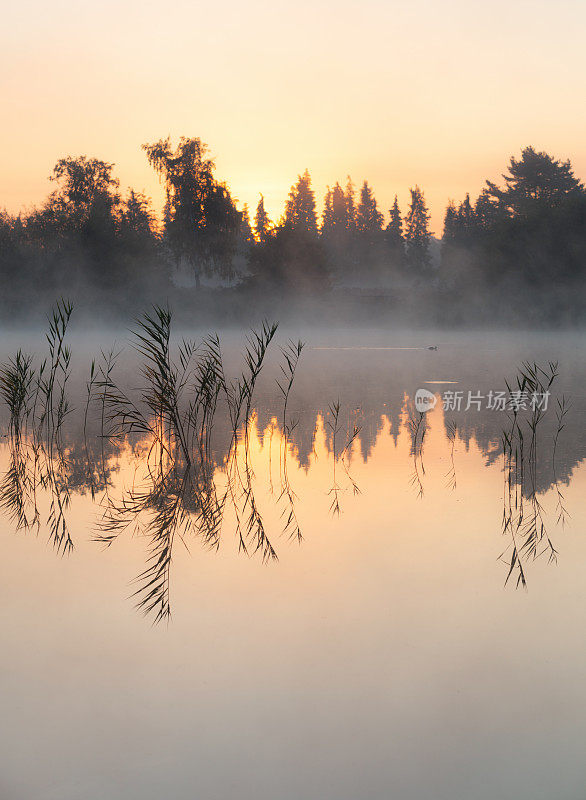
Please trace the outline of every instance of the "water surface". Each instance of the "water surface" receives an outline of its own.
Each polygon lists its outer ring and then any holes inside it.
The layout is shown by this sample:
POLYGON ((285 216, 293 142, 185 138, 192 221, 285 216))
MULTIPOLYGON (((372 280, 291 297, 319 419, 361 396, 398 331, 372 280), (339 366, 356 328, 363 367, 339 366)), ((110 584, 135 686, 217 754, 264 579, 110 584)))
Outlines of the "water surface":
MULTIPOLYGON (((583 797, 586 776, 583 755, 586 727, 586 650, 583 645, 586 616, 584 339, 580 335, 327 333, 310 330, 291 395, 288 440, 283 442, 277 352, 267 360, 255 398, 248 439, 255 501, 279 560, 239 550, 234 511, 227 505, 218 549, 204 545, 197 533, 175 541, 170 576, 171 620, 154 626, 130 598, 149 552, 148 530, 128 529, 106 550, 94 541, 105 499, 100 485, 93 499, 83 459, 82 412, 90 355, 111 344, 107 336, 75 343, 70 389, 77 410, 68 417, 66 440, 71 500, 66 512, 74 550, 62 558, 48 542, 49 493, 39 492, 40 530, 16 530, 7 515, 2 518, 1 607, 3 639, 1 795, 9 800, 105 800, 172 798, 324 798, 545 799, 583 797), (413 440, 416 389, 478 391, 502 390, 524 360, 559 361, 559 376, 540 430, 534 480, 508 483, 501 441, 507 413, 483 410, 443 411, 441 400, 426 416, 423 444, 413 440), (546 546, 523 561, 527 588, 517 588, 517 570, 509 576, 511 539, 502 526, 512 485, 514 509, 538 499, 558 561, 552 562, 546 546), (572 405, 552 463, 556 400, 565 395, 572 405), (292 501, 302 538, 283 532, 292 501), (282 459, 285 452, 292 498, 282 492, 282 459), (339 423, 334 449, 331 406, 340 400, 339 423), (566 525, 558 523, 560 492, 567 515, 566 525)), ((130 441, 106 445, 108 491, 118 499, 145 477, 144 451, 130 441)), ((227 430, 219 415, 214 436, 215 481, 220 492, 226 481, 227 430)), ((99 403, 90 408, 90 439, 100 475, 99 403)), ((121 359, 121 381, 138 386, 135 357, 126 350, 121 359)), ((226 344, 226 362, 236 370, 238 335, 226 344)), ((1 473, 9 468, 10 450, 6 438, 0 449, 1 473)))

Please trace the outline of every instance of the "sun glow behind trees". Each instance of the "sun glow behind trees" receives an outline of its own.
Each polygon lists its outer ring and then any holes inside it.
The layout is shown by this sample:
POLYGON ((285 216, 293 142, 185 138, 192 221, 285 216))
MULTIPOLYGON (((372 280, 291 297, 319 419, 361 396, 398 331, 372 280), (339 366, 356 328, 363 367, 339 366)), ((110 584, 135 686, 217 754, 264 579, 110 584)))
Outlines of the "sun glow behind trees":
POLYGON ((308 169, 299 175, 291 187, 281 216, 271 221, 260 193, 252 225, 247 205, 239 207, 227 183, 219 179, 207 145, 198 138, 181 138, 175 146, 168 137, 142 147, 150 164, 160 176, 168 199, 158 220, 147 197, 133 190, 122 196, 112 163, 84 156, 59 158, 51 177, 56 188, 41 206, 21 215, 0 214, 0 273, 7 287, 4 305, 33 303, 37 294, 79 296, 98 293, 107 304, 112 297, 159 298, 183 287, 181 303, 193 302, 204 277, 215 290, 239 289, 233 298, 252 310, 264 297, 319 297, 321 302, 347 291, 388 297, 391 306, 425 316, 450 306, 456 314, 471 303, 509 305, 527 301, 527 287, 537 293, 532 306, 574 317, 581 315, 586 257, 586 193, 570 164, 529 147, 511 159, 501 187, 490 181, 477 198, 448 204, 441 250, 430 229, 430 214, 424 192, 417 184, 410 189, 411 200, 402 213, 397 197, 386 214, 380 209, 372 186, 364 179, 358 192, 350 176, 327 189, 324 199, 316 197, 308 169))
POLYGON ((44 3, 34 0, 5 6, 0 34, 3 126, 0 132, 0 182, 3 204, 14 214, 30 203, 39 204, 46 193, 46 177, 60 155, 86 153, 117 164, 122 189, 132 186, 152 197, 158 213, 165 200, 156 175, 149 170, 136 144, 171 134, 175 142, 184 132, 214 144, 219 175, 229 178, 233 195, 253 209, 261 191, 271 218, 279 217, 293 176, 307 165, 319 197, 337 177, 348 173, 375 186, 380 208, 389 208, 397 191, 403 211, 409 202, 408 186, 424 186, 435 232, 440 230, 447 197, 479 193, 485 178, 497 176, 505 154, 516 153, 524 143, 572 159, 579 174, 586 174, 585 131, 583 45, 586 5, 578 0, 495 0, 489 4, 457 0, 390 3, 368 0, 358 5, 347 0, 297 3, 224 0, 205 5, 172 0, 162 9, 147 0, 44 3))

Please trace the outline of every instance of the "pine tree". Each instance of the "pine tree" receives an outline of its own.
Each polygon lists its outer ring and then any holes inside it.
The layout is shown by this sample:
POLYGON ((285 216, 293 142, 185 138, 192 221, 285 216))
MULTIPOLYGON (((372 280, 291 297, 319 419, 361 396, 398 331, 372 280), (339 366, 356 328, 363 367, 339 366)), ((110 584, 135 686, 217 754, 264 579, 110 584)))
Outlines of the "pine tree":
POLYGON ((395 195, 393 206, 389 211, 390 219, 386 229, 386 239, 389 246, 392 250, 404 249, 403 227, 403 223, 398 203, 397 195, 395 195))
POLYGON ((508 215, 499 202, 492 197, 489 191, 485 187, 476 200, 474 207, 474 212, 477 229, 482 231, 486 231, 490 230, 498 223, 508 219, 508 215))
POLYGON ((261 244, 265 244, 269 236, 272 225, 268 214, 265 209, 263 195, 261 194, 257 207, 254 220, 254 230, 257 242, 261 244))
POLYGON ((329 235, 334 230, 333 203, 333 192, 328 185, 324 199, 324 209, 322 213, 322 217, 321 234, 325 236, 329 235))
POLYGON ((458 213, 454 201, 450 199, 446 208, 444 219, 443 235, 442 239, 444 243, 452 242, 456 238, 458 230, 458 213))
POLYGON ((349 212, 347 200, 344 191, 338 182, 335 183, 332 193, 332 206, 334 226, 344 230, 348 230, 350 226, 349 212))
POLYGON ((474 210, 470 202, 470 195, 467 193, 464 201, 460 205, 457 213, 459 230, 463 233, 467 233, 473 229, 475 224, 475 217, 474 210))
POLYGON ((348 208, 347 198, 338 181, 333 188, 328 187, 324 199, 324 210, 322 216, 322 234, 327 235, 335 233, 339 235, 349 229, 348 208))
POLYGON ((312 235, 317 234, 317 223, 315 197, 311 184, 311 178, 307 169, 304 174, 299 176, 296 184, 291 187, 285 210, 285 225, 296 231, 301 231, 312 235))
POLYGON ((423 193, 417 185, 414 189, 410 189, 411 195, 411 202, 405 222, 406 253, 408 261, 412 268, 422 272, 429 268, 430 260, 429 250, 431 235, 429 228, 429 221, 430 217, 423 193))
POLYGON ((355 188, 350 176, 348 174, 344 197, 345 195, 346 212, 347 226, 349 231, 355 229, 356 217, 356 212, 354 196, 355 196, 355 188))
POLYGON ((369 234, 377 233, 381 230, 383 221, 383 215, 378 209, 376 200, 372 189, 369 185, 367 181, 364 181, 360 194, 360 200, 356 212, 356 228, 360 233, 369 234))
POLYGON ((254 239, 250 218, 248 204, 245 203, 241 212, 240 235, 241 241, 249 245, 253 243, 254 239))
POLYGON ((520 159, 510 158, 509 173, 503 175, 507 187, 503 190, 487 180, 487 188, 489 196, 496 200, 513 216, 525 216, 538 204, 545 207, 553 208, 568 196, 583 197, 585 193, 584 185, 575 177, 570 160, 562 162, 543 152, 536 152, 533 147, 525 147, 520 159))

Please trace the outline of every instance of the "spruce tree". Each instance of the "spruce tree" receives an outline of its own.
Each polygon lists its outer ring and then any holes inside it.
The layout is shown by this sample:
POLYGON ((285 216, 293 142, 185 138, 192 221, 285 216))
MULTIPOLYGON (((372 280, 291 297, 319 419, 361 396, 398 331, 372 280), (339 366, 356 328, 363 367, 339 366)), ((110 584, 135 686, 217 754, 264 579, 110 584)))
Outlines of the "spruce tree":
POLYGON ((355 195, 355 188, 350 176, 348 174, 345 192, 346 214, 348 230, 352 230, 355 228, 356 216, 356 210, 354 197, 355 195))
POLYGON ((390 250, 394 258, 404 255, 404 246, 403 223, 398 203, 397 194, 395 196, 393 205, 389 211, 390 218, 385 230, 385 237, 390 250))
POLYGON ((329 235, 333 230, 334 226, 333 207, 333 192, 328 185, 324 199, 324 209, 322 213, 322 218, 321 233, 325 236, 329 235))
POLYGON ((271 228, 271 222, 268 214, 265 209, 263 195, 261 194, 257 207, 254 220, 254 232, 258 243, 265 244, 269 236, 271 228))
POLYGON ((249 245, 253 243, 254 239, 250 218, 248 204, 245 203, 241 212, 240 235, 241 240, 249 245))
POLYGON ((460 205, 457 213, 459 230, 463 233, 467 233, 474 228, 475 218, 474 210, 470 202, 470 195, 467 193, 464 201, 460 205))
POLYGON ((317 234, 317 223, 315 197, 311 184, 311 178, 307 168, 303 175, 298 176, 297 183, 291 187, 285 210, 285 225, 294 230, 301 231, 312 235, 317 234))
POLYGON ((452 242, 456 238, 458 229, 458 213, 454 201, 450 199, 446 208, 444 219, 443 234, 442 241, 445 243, 452 242))
POLYGON ((330 235, 334 233, 338 236, 349 230, 348 204, 346 196, 344 191, 337 181, 333 188, 328 187, 324 199, 324 210, 322 216, 322 234, 326 235, 330 235))
POLYGON ((383 220, 383 215, 378 209, 376 200, 372 189, 369 185, 367 181, 364 181, 360 194, 360 200, 356 210, 356 228, 358 232, 366 234, 373 234, 381 231, 383 220))
POLYGON ((410 189, 411 195, 411 202, 405 222, 406 256, 411 267, 419 272, 423 272, 429 267, 430 261, 429 249, 431 236, 429 229, 429 221, 430 217, 422 190, 416 185, 414 189, 410 189))

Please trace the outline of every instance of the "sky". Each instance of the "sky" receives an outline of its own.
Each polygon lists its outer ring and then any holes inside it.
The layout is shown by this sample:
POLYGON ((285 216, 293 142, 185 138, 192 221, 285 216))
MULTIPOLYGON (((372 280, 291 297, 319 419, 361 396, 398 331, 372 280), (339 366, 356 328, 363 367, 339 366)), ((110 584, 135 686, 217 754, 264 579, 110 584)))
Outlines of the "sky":
POLYGON ((310 1, 218 0, 214 4, 172 0, 162 4, 144 0, 63 1, 25 0, 4 6, 0 38, 0 95, 3 103, 0 131, 0 205, 13 213, 41 202, 53 187, 47 180, 58 157, 84 154, 113 162, 123 191, 130 186, 153 197, 156 208, 162 203, 162 189, 140 146, 164 137, 198 136, 211 147, 220 180, 226 180, 236 198, 254 209, 262 192, 271 217, 279 218, 292 182, 308 167, 320 205, 325 187, 350 176, 357 185, 368 178, 382 210, 387 211, 396 193, 404 211, 413 185, 422 187, 432 214, 432 228, 439 234, 447 199, 461 200, 467 191, 476 196, 487 178, 498 180, 512 156, 529 144, 573 163, 577 175, 586 178, 586 47, 586 4, 581 0, 414 0, 310 1))

